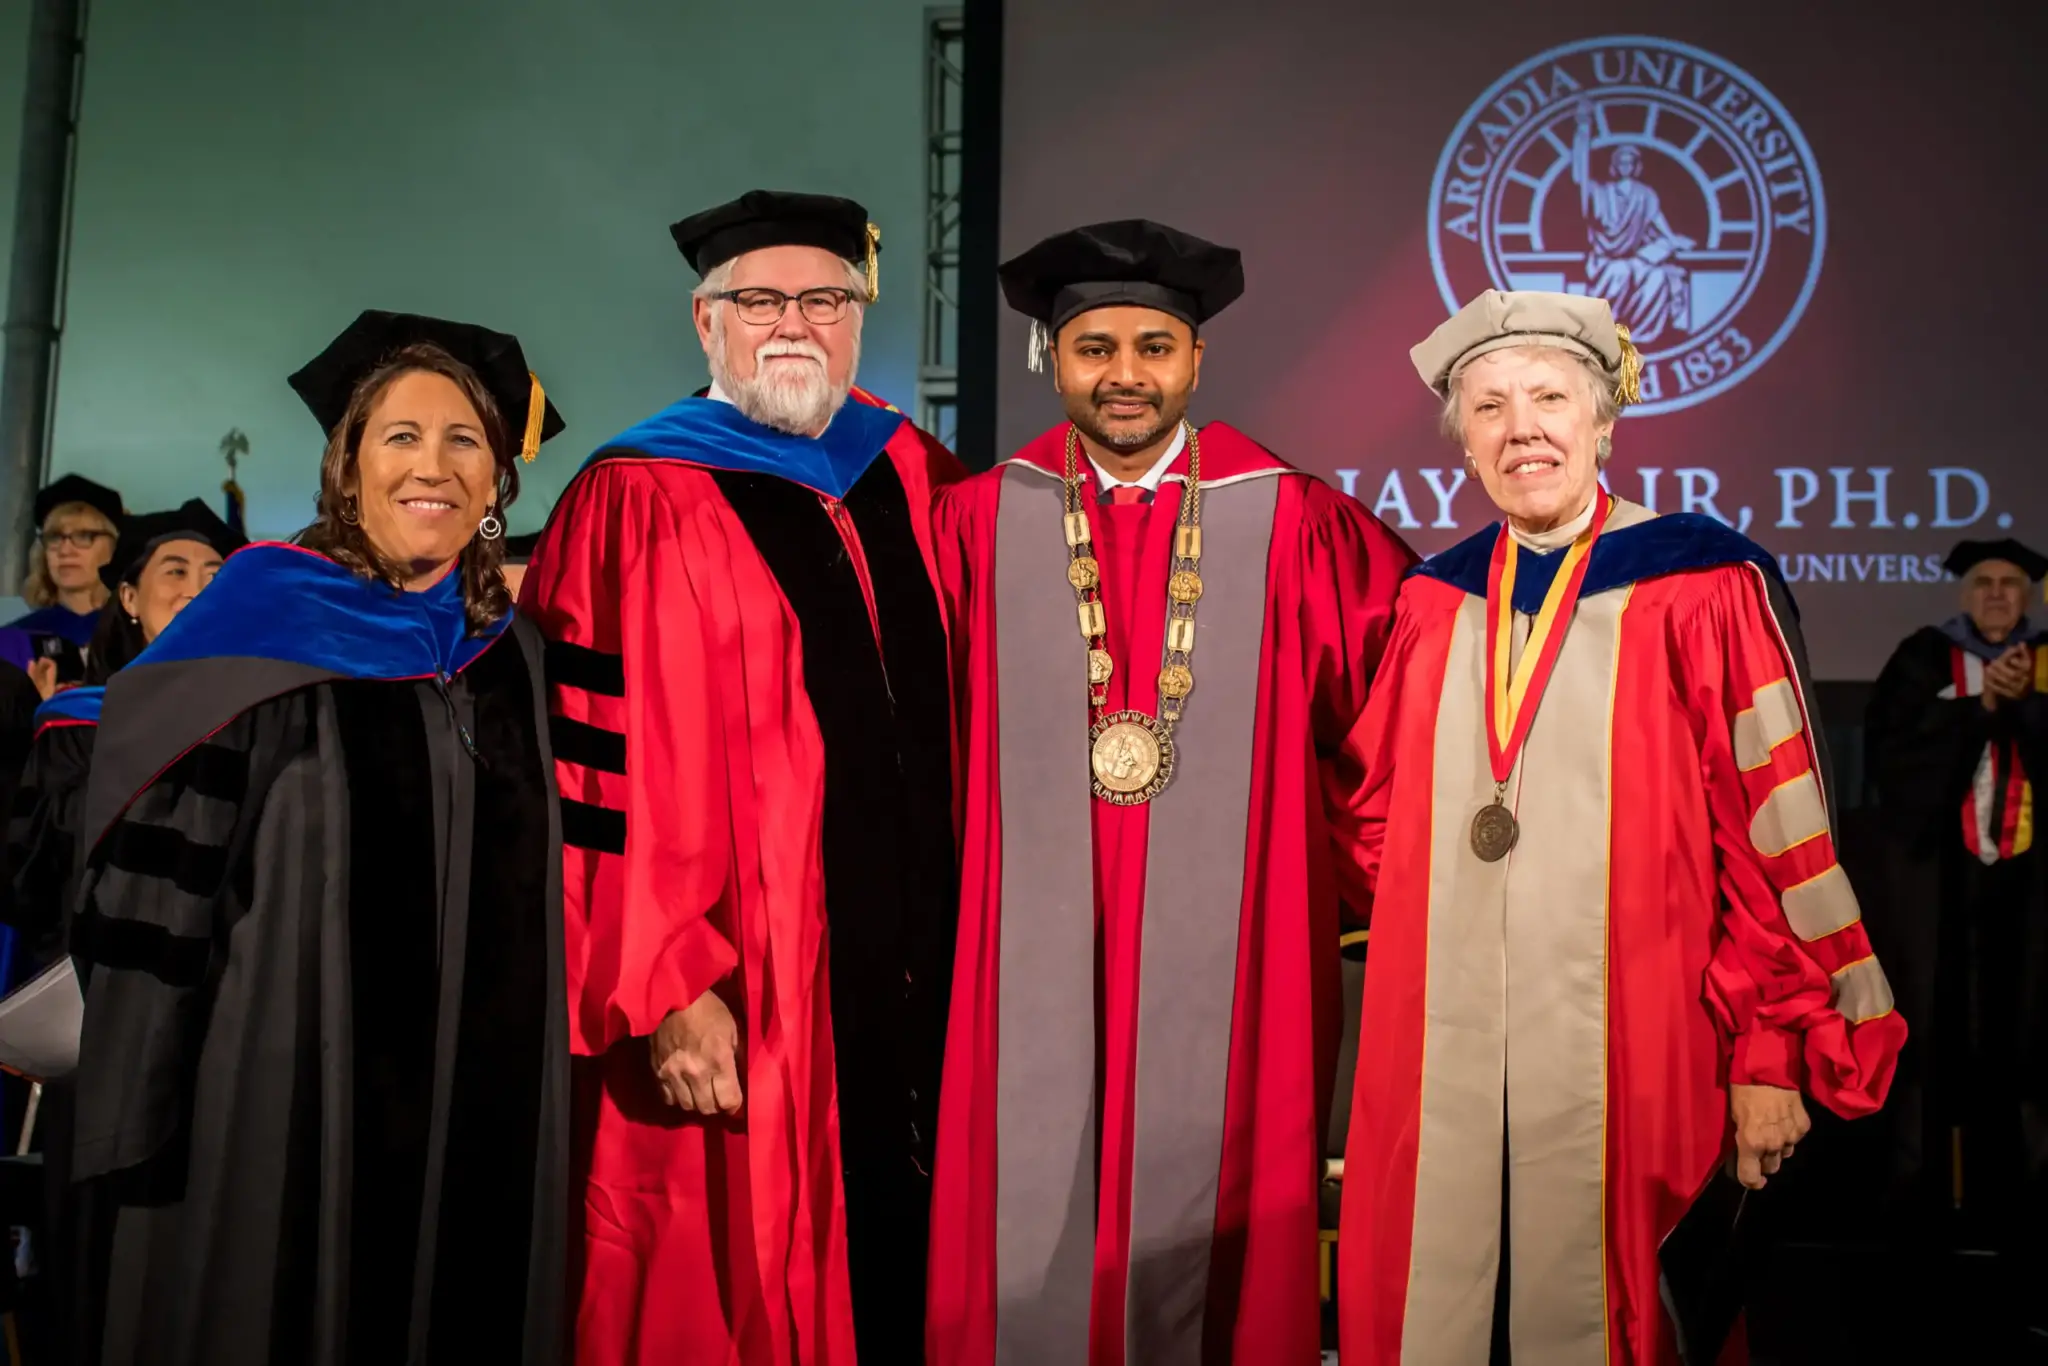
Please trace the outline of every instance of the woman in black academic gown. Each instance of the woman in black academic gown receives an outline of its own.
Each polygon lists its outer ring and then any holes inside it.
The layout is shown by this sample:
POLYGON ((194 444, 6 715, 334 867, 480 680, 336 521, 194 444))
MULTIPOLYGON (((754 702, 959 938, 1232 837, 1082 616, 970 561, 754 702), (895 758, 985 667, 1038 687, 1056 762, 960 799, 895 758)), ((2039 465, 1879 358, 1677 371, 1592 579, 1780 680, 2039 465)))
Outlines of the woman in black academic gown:
MULTIPOLYGON (((77 841, 105 681, 136 657, 213 578, 225 558, 245 541, 199 499, 168 511, 126 518, 114 552, 99 571, 109 595, 87 656, 86 685, 60 691, 39 708, 6 843, 5 920, 23 937, 16 956, 28 959, 23 977, 54 962, 67 951, 69 903, 77 880, 77 841)), ((52 1323, 42 1357, 55 1363, 88 1363, 96 1359, 112 1207, 97 1184, 70 1184, 73 1080, 66 1076, 45 1084, 37 1132, 45 1157, 46 1217, 39 1258, 52 1323)))
POLYGON ((557 811, 537 632, 514 617, 499 569, 505 509, 517 492, 517 464, 561 425, 511 336, 418 316, 366 313, 291 381, 329 433, 315 522, 294 546, 252 545, 107 688, 85 813, 86 866, 75 938, 91 968, 77 1085, 77 1176, 110 1183, 120 1200, 102 1358, 111 1366, 324 1366, 475 1361, 530 1366, 561 1360, 568 1190, 567 1055, 557 811))
POLYGON ((8 834, 7 857, 11 893, 6 919, 26 937, 31 972, 64 952, 63 912, 76 869, 76 846, 88 767, 106 681, 133 660, 212 579, 227 556, 246 542, 201 500, 193 499, 173 510, 127 518, 115 549, 99 571, 109 595, 88 648, 84 686, 60 690, 37 710, 35 731, 8 834))
POLYGON ((27 635, 42 675, 37 680, 46 697, 55 683, 77 683, 83 678, 86 648, 108 595, 100 571, 113 555, 124 516, 119 492, 75 474, 61 477, 37 492, 32 511, 39 541, 31 556, 22 596, 32 611, 7 625, 27 635))

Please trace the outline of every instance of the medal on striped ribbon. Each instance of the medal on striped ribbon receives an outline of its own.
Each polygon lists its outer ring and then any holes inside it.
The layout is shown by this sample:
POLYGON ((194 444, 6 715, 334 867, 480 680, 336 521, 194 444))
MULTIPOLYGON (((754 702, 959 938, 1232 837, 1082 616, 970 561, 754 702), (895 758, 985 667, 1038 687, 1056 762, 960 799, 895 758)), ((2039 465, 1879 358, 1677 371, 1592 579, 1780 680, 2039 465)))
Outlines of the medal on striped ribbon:
POLYGON ((1469 834, 1473 851, 1482 861, 1497 862, 1512 850, 1519 837, 1519 822, 1505 803, 1506 788, 1574 614, 1592 547, 1607 519, 1612 499, 1600 492, 1592 521, 1568 548, 1535 617, 1518 664, 1510 668, 1516 572, 1520 548, 1504 521, 1489 564, 1485 664, 1488 753, 1495 788, 1494 801, 1475 814, 1469 834))

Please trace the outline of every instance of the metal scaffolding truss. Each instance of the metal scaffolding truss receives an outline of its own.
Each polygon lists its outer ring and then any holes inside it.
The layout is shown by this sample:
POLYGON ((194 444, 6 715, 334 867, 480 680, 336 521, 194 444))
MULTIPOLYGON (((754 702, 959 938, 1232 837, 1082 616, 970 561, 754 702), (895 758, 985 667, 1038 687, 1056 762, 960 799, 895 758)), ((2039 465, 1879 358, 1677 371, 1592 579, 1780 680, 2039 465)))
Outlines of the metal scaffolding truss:
POLYGON ((964 18, 960 7, 934 8, 925 10, 925 128, 926 152, 924 239, 925 285, 917 400, 919 424, 951 449, 957 445, 957 387, 961 242, 961 176, 963 137, 964 18))

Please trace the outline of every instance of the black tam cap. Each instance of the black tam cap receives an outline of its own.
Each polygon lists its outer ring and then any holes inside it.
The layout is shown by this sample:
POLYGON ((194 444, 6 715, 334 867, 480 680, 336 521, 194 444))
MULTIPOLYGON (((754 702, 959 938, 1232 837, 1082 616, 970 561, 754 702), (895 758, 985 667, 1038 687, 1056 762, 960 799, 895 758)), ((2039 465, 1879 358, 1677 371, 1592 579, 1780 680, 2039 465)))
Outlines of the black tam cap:
POLYGON ((287 381, 330 435, 343 418, 358 385, 396 352, 415 344, 434 344, 474 371, 498 404, 502 416, 516 434, 524 428, 519 455, 530 462, 542 443, 564 430, 564 421, 530 370, 517 337, 478 326, 419 315, 366 310, 323 351, 287 381))
POLYGON ((95 509, 118 529, 123 521, 123 504, 119 492, 77 474, 68 474, 39 489, 34 499, 33 510, 36 527, 42 529, 55 509, 68 504, 82 503, 95 509))
POLYGON ((246 538, 229 527, 205 502, 192 498, 175 509, 130 517, 123 526, 113 556, 98 572, 110 591, 125 579, 132 579, 158 547, 170 541, 187 540, 203 542, 225 557, 246 544, 246 538))
POLYGON ((731 202, 702 211, 671 225, 670 232, 679 250, 700 276, 746 252, 777 246, 806 246, 824 249, 865 268, 867 274, 869 303, 878 299, 877 257, 881 234, 861 204, 846 198, 790 192, 754 190, 731 202))
POLYGON ((1243 293, 1244 281, 1240 253, 1149 220, 1133 219, 1089 225, 1050 237, 999 267, 999 278, 1009 304, 1054 334, 1076 315, 1097 307, 1128 305, 1159 309, 1195 327, 1222 311, 1243 293))
POLYGON ((1944 563, 1945 570, 1959 578, 1965 577, 1977 564, 1998 559, 2016 565, 2032 580, 2038 581, 2048 577, 2048 557, 2011 538, 1990 541, 1964 541, 1957 544, 1944 563))

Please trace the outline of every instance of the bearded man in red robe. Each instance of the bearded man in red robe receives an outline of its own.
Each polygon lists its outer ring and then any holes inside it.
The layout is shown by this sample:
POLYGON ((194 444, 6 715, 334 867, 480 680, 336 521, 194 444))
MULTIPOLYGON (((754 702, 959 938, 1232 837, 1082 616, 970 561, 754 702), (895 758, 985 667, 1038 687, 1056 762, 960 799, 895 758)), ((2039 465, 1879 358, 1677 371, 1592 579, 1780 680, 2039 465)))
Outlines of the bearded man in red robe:
POLYGON ((1219 421, 1197 428, 1185 419, 1206 348, 1198 330, 1243 290, 1239 253, 1148 221, 1117 221, 1057 235, 1001 267, 1006 297, 1031 319, 1067 418, 1000 466, 943 492, 934 518, 954 651, 963 809, 963 898, 935 1177, 929 1353, 932 1366, 1169 1366, 1218 1361, 1307 1366, 1319 1360, 1317 1205, 1321 1142, 1339 1023, 1339 901, 1358 826, 1347 814, 1366 769, 1351 737, 1383 651, 1392 603, 1411 553, 1361 505, 1219 421))
POLYGON ((566 490, 528 568, 521 604, 547 632, 553 743, 562 792, 571 1031, 583 1117, 585 1260, 576 1347, 585 1366, 849 1366, 915 1360, 921 1347, 929 1175, 956 906, 945 636, 931 570, 931 491, 958 474, 952 457, 898 413, 853 387, 864 311, 875 300, 877 232, 851 200, 757 191, 674 225, 675 243, 702 277, 693 308, 714 384, 604 444, 566 490))

